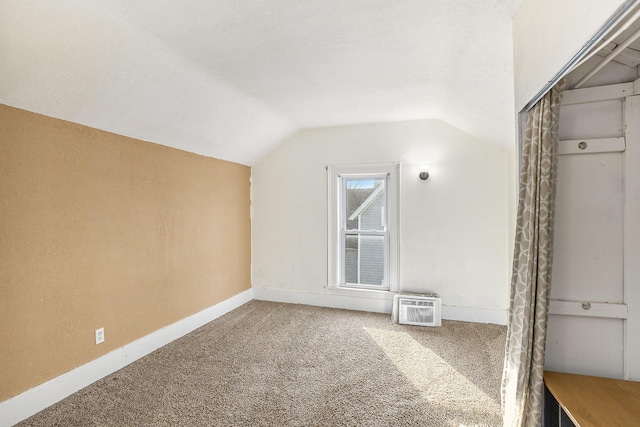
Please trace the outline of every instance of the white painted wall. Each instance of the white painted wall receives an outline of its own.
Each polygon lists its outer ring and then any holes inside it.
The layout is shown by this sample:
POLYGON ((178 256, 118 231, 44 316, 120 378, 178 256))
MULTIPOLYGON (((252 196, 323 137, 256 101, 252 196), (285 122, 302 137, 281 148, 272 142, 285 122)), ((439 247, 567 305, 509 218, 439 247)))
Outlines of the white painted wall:
POLYGON ((590 39, 604 23, 625 1, 619 0, 526 0, 514 18, 513 23, 514 45, 514 60, 516 111, 520 111, 590 39))
MULTIPOLYGON (((445 317, 505 323, 510 271, 509 210, 510 167, 509 153, 437 120, 424 120, 381 124, 338 127, 302 131, 287 140, 255 165, 252 170, 252 280, 256 298, 323 304, 323 297, 333 291, 327 290, 327 165, 396 162, 401 163, 400 282, 402 291, 418 292, 435 291, 441 294, 445 317), (425 183, 418 178, 418 166, 423 163, 430 164, 430 178, 425 183)), ((388 311, 390 305, 378 306, 379 311, 388 311)))

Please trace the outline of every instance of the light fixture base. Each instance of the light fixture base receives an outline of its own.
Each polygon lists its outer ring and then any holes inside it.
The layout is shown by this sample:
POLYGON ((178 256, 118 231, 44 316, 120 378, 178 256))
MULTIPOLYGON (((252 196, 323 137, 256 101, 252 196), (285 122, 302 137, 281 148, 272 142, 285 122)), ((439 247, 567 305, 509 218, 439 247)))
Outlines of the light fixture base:
POLYGON ((429 173, 426 171, 421 171, 419 174, 419 178, 424 181, 426 181, 429 177, 429 173))

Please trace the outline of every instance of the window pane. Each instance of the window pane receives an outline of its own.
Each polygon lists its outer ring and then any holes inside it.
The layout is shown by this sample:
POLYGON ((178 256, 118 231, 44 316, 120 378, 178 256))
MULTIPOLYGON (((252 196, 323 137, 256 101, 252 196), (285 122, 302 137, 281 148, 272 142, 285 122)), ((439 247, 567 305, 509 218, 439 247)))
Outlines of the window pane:
POLYGON ((345 283, 358 283, 358 235, 345 235, 345 283))
POLYGON ((346 230, 374 230, 381 231, 386 229, 386 222, 385 214, 386 208, 385 179, 345 179, 345 206, 346 230))
POLYGON ((384 285, 384 236, 372 236, 347 234, 345 237, 345 282, 349 284, 376 285, 384 285))

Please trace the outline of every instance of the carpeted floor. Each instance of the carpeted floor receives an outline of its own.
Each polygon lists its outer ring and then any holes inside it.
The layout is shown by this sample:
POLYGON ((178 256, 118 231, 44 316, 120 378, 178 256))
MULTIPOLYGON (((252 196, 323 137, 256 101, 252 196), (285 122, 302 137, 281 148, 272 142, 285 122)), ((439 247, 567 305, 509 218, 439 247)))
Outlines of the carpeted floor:
POLYGON ((258 301, 252 301, 120 370, 26 420, 18 426, 351 426, 502 426, 499 389, 503 361, 506 327, 445 320, 439 329, 392 324, 389 315, 258 301))

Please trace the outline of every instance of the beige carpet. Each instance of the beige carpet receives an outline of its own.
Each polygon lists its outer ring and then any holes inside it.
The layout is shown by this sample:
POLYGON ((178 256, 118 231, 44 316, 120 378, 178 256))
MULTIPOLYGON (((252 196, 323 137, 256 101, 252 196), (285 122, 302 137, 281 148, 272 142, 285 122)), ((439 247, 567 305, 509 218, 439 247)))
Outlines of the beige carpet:
POLYGON ((501 426, 499 391, 506 327, 444 320, 441 328, 426 328, 393 324, 387 315, 297 305, 252 301, 24 421, 20 426, 437 426, 501 426))

